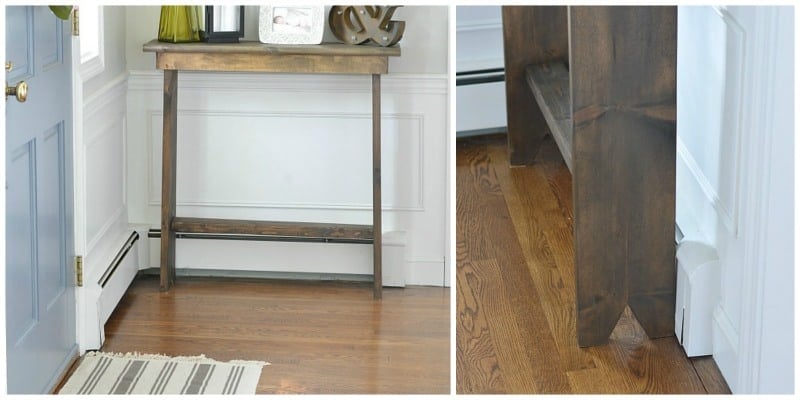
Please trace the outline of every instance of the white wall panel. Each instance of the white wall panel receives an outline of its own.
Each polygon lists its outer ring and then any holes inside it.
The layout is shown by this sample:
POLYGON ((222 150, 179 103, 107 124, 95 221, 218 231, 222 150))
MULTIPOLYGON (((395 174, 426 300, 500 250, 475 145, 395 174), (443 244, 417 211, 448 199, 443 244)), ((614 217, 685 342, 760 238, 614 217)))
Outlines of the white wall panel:
POLYGON ((681 44, 681 55, 678 60, 681 81, 678 128, 682 133, 678 153, 681 161, 689 167, 694 179, 701 185, 707 201, 711 203, 717 214, 715 220, 703 221, 703 230, 714 240, 717 219, 733 235, 737 235, 738 223, 738 189, 741 184, 740 166, 741 162, 742 113, 744 77, 746 33, 737 20, 725 10, 712 7, 696 7, 690 12, 681 13, 681 26, 692 28, 679 30, 679 40, 681 44), (703 60, 702 67, 698 64, 697 60, 703 60))
POLYGON ((75 214, 81 217, 78 242, 81 247, 79 254, 83 255, 84 284, 79 293, 79 343, 81 351, 98 348, 102 345, 103 323, 133 278, 132 272, 138 267, 135 257, 127 257, 125 265, 116 272, 113 286, 105 289, 99 286, 97 281, 112 261, 133 230, 128 227, 126 180, 126 131, 127 127, 126 112, 127 74, 123 73, 111 79, 84 98, 82 112, 82 133, 76 141, 76 207, 80 210, 75 214))
POLYGON ((456 11, 456 71, 465 71, 489 68, 503 67, 504 63, 503 54, 503 39, 501 6, 457 6, 456 11))
POLYGON ((126 107, 126 75, 121 75, 85 100, 81 160, 82 178, 77 190, 82 190, 81 196, 84 200, 85 251, 84 256, 91 261, 96 249, 106 246, 117 246, 107 243, 117 236, 127 223, 125 183, 126 176, 125 149, 126 107))
MULTIPOLYGON (((300 112, 286 113, 192 110, 183 110, 179 119, 178 158, 181 162, 177 172, 181 190, 177 199, 178 206, 344 209, 372 210, 371 174, 371 113, 314 113, 300 112), (237 158, 235 163, 230 162, 231 157, 237 158)), ((385 115, 382 119, 382 145, 395 151, 386 151, 382 161, 384 172, 383 209, 391 210, 423 211, 422 115, 385 115)), ((161 194, 161 157, 151 157, 149 168, 149 205, 159 205, 161 194)), ((148 136, 151 154, 161 155, 162 116, 160 112, 148 113, 148 136)))
MULTIPOLYGON (((360 76, 180 73, 179 83, 177 215, 203 217, 371 224, 371 89, 369 77, 360 76)), ((447 100, 448 80, 446 75, 387 75, 382 78, 382 180, 384 231, 406 232, 406 267, 410 271, 433 268, 435 273, 410 273, 419 280, 406 283, 442 285, 445 253, 447 132, 448 112, 447 100)), ((158 72, 131 71, 128 102, 129 215, 132 223, 160 227, 160 210, 162 73, 158 72)), ((267 252, 281 252, 280 257, 254 259, 239 250, 242 245, 224 241, 205 241, 210 247, 226 254, 228 267, 288 272, 363 273, 371 270, 371 257, 365 257, 365 246, 344 245, 341 250, 314 243, 297 246, 264 242, 246 244, 267 252), (307 260, 326 260, 331 264, 323 266, 307 260)), ((194 244, 178 240, 178 267, 220 269, 220 260, 208 265, 186 250, 194 244)))
POLYGON ((792 97, 792 55, 793 10, 789 7, 678 7, 678 106, 677 221, 687 239, 706 241, 716 248, 721 261, 720 296, 712 321, 713 355, 733 393, 789 393, 793 385, 793 339, 794 312, 785 282, 793 280, 792 251, 787 237, 792 235, 791 220, 792 172, 788 165, 791 155, 785 150, 793 146, 793 119, 785 105, 792 97))
MULTIPOLYGON (((504 68, 502 18, 500 6, 457 6, 456 11, 456 72, 464 72, 500 68, 504 68)), ((505 82, 501 81, 488 83, 463 85, 457 87, 456 92, 456 132, 463 132, 506 127, 505 82)))

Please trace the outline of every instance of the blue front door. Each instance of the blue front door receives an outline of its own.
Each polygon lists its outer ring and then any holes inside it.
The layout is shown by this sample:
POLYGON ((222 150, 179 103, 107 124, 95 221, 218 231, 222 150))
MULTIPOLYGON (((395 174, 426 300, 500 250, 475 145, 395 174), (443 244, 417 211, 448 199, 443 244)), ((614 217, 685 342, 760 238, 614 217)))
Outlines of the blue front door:
POLYGON ((74 257, 72 184, 72 147, 71 40, 69 23, 56 18, 47 7, 6 7, 6 62, 13 64, 6 73, 6 82, 11 87, 24 80, 28 85, 27 101, 21 102, 9 95, 5 101, 6 213, 6 344, 8 393, 46 393, 52 390, 63 373, 77 355, 76 332, 75 279, 72 266, 74 257))

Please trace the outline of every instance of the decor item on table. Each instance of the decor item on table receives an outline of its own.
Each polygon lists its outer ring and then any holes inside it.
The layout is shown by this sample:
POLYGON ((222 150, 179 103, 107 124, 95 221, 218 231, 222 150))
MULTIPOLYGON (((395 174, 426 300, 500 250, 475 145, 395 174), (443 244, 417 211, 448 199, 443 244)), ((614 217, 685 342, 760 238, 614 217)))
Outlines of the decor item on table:
POLYGON ((330 11, 329 18, 329 24, 335 36, 347 44, 361 44, 370 40, 375 43, 385 47, 394 45, 400 41, 404 32, 405 21, 391 21, 394 11, 401 6, 333 6, 330 11))
POLYGON ((200 30, 201 32, 202 10, 202 6, 162 6, 159 24, 158 41, 178 43, 181 42, 194 42, 201 41, 200 30))
POLYGON ((205 6, 205 19, 204 30, 202 34, 203 40, 210 43, 237 43, 240 38, 244 36, 244 6, 225 6, 218 5, 214 6, 205 6))
POLYGON ((220 362, 207 358, 203 355, 192 357, 172 357, 157 355, 131 353, 123 354, 96 352, 87 352, 78 367, 58 394, 254 394, 263 366, 270 364, 262 361, 240 361, 220 362))
POLYGON ((57 17, 62 20, 67 20, 70 16, 72 12, 73 7, 71 6, 49 6, 49 8, 53 13, 57 17))
POLYGON ((324 6, 293 6, 261 6, 259 10, 259 39, 262 43, 277 44, 321 44, 325 26, 324 11, 324 6))

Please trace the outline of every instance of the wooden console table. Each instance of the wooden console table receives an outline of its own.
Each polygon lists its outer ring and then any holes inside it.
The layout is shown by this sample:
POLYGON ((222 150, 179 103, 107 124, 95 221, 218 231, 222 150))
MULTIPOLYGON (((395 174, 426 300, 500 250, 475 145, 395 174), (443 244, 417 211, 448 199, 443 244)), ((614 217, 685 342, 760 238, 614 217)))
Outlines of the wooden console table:
POLYGON ((579 346, 591 346, 605 343, 624 309, 628 305, 649 336, 658 337, 673 335, 676 282, 675 233, 675 204, 677 7, 503 7, 503 13, 509 152, 511 164, 531 164, 546 133, 551 133, 572 175, 576 282, 576 324, 579 346))
POLYGON ((195 234, 199 233, 257 235, 267 239, 328 242, 364 243, 373 245, 374 284, 373 293, 375 298, 381 298, 382 290, 381 257, 381 160, 380 75, 388 73, 388 57, 401 55, 400 47, 355 46, 340 44, 302 45, 268 45, 257 42, 247 42, 224 44, 190 43, 166 43, 153 40, 143 45, 143 51, 156 53, 156 68, 164 70, 161 232, 160 285, 162 291, 170 290, 175 278, 175 247, 176 235, 182 233, 195 234), (221 71, 283 73, 362 74, 372 75, 372 113, 373 225, 355 225, 234 220, 181 217, 176 216, 176 182, 178 73, 180 71, 221 71))

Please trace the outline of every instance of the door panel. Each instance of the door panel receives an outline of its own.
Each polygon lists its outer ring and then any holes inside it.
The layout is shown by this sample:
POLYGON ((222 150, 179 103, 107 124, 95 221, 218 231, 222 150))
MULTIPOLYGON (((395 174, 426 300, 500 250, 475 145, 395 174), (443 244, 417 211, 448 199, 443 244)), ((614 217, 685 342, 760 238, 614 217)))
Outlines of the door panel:
POLYGON ((9 393, 48 393, 77 354, 76 334, 75 287, 72 269, 74 254, 72 203, 71 37, 68 23, 57 19, 46 7, 37 7, 6 7, 6 59, 14 64, 13 71, 6 73, 6 80, 11 86, 24 79, 28 84, 28 100, 22 104, 12 97, 6 101, 6 280, 6 349, 9 393))
POLYGON ((48 311, 61 296, 66 288, 65 276, 68 265, 65 244, 63 240, 65 236, 64 227, 65 219, 64 194, 63 153, 65 155, 63 131, 63 122, 44 132, 38 152, 38 176, 42 177, 37 182, 38 228, 38 262, 42 265, 60 266, 58 268, 41 272, 38 278, 40 297, 48 311))
MULTIPOLYGON (((6 166, 7 186, 16 190, 6 192, 7 217, 6 222, 6 246, 7 250, 6 269, 6 292, 11 288, 22 293, 35 293, 36 289, 34 275, 34 271, 26 266, 34 264, 35 256, 32 246, 34 229, 34 217, 35 213, 33 196, 35 181, 33 174, 35 167, 33 143, 29 142, 20 148, 13 152, 6 166), (14 227, 12 234, 10 227, 14 227)), ((7 296, 6 317, 7 321, 7 334, 9 338, 20 338, 30 329, 36 319, 36 302, 34 296, 27 295, 17 297, 13 299, 7 296)))
POLYGON ((5 74, 10 83, 18 80, 28 78, 33 75, 33 54, 32 50, 33 32, 33 9, 29 7, 6 7, 6 32, 18 32, 13 40, 6 39, 6 61, 10 60, 14 60, 14 70, 5 74))

